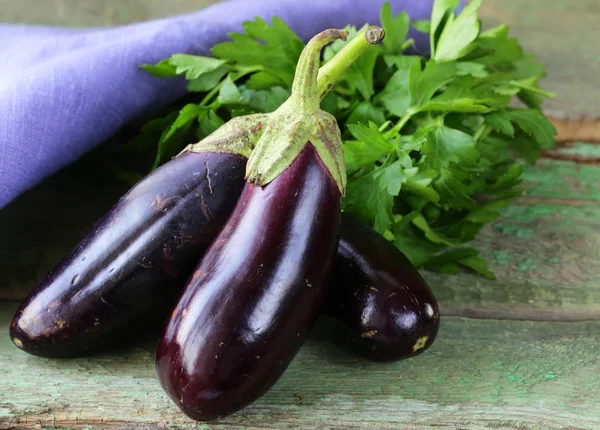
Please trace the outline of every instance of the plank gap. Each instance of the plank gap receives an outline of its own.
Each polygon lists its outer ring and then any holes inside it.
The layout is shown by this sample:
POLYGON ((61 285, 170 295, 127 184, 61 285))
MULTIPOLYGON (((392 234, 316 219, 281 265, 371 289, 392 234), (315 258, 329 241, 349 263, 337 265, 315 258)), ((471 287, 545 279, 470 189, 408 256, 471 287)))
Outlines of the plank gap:
POLYGON ((556 139, 557 143, 580 141, 585 141, 591 143, 600 143, 600 118, 596 117, 566 118, 560 118, 552 117, 550 120, 556 128, 558 133, 556 139))

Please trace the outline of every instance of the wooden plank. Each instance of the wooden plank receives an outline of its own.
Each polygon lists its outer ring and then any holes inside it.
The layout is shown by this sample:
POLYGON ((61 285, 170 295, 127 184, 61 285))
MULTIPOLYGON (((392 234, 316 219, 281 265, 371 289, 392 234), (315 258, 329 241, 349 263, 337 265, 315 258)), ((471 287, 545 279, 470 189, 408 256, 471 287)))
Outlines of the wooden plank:
MULTIPOLYGON (((444 319, 436 343, 420 357, 397 363, 370 363, 326 341, 325 328, 312 336, 282 378, 265 396, 243 411, 217 422, 226 428, 367 428, 422 429, 426 428, 497 429, 600 429, 600 393, 599 389, 600 322, 562 323, 489 320, 473 320, 449 317, 444 319)), ((151 342, 123 351, 88 358, 65 360, 42 359, 25 354, 12 345, 4 330, 0 337, 0 429, 25 428, 41 425, 45 428, 132 428, 210 428, 196 425, 181 414, 160 388, 154 374, 154 348, 151 342)), ((15 308, 14 304, 0 304, 0 326, 6 327, 15 308)))
POLYGON ((83 27, 122 25, 134 22, 150 20, 185 13, 190 13, 217 2, 219 0, 171 0, 167 2, 160 0, 51 0, 43 2, 36 0, 21 0, 17 2, 10 0, 0 0, 0 8, 3 22, 23 22, 42 25, 53 25, 83 27))
POLYGON ((558 134, 556 138, 556 142, 571 142, 575 141, 596 142, 596 143, 600 142, 600 119, 570 119, 552 119, 552 121, 557 130, 558 134))
POLYGON ((555 98, 545 103, 545 110, 555 118, 586 119, 592 122, 600 116, 600 104, 598 100, 596 88, 600 74, 600 46, 596 41, 600 40, 600 28, 597 24, 600 19, 600 3, 596 0, 528 0, 485 0, 481 9, 481 16, 485 29, 504 23, 510 26, 510 34, 518 39, 526 50, 535 54, 545 66, 549 76, 542 81, 544 88, 557 94, 555 98))
MULTIPOLYGON (((429 272, 424 273, 440 302, 443 314, 460 316, 546 320, 573 320, 600 319, 600 177, 600 165, 582 165, 569 161, 543 159, 534 167, 527 167, 524 184, 528 194, 503 211, 503 217, 486 227, 473 244, 490 263, 497 276, 496 282, 466 272, 453 277, 429 272)), ((128 187, 122 182, 113 180, 109 185, 104 164, 84 162, 60 173, 38 188, 23 196, 0 213, 0 272, 5 274, 0 280, 0 300, 19 300, 70 250, 92 225, 128 187)), ((580 143, 558 148, 555 152, 567 156, 600 157, 600 146, 580 143)))

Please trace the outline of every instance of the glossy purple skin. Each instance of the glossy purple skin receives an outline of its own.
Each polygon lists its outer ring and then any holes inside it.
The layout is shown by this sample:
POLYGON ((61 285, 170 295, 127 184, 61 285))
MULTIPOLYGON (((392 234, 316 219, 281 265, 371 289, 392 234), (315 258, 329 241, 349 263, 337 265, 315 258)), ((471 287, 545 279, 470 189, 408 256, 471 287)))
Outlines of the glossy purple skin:
POLYGON ((246 159, 238 155, 188 152, 166 163, 137 184, 93 227, 91 231, 78 245, 30 294, 19 308, 11 325, 10 334, 15 345, 29 353, 42 356, 57 357, 80 355, 103 346, 130 341, 140 331, 135 329, 147 326, 149 322, 166 318, 171 310, 198 260, 220 231, 234 207, 245 182, 244 178, 246 159))
POLYGON ((439 308, 435 297, 425 281, 403 253, 371 228, 348 215, 344 214, 341 222, 339 243, 325 309, 325 313, 334 317, 339 323, 337 332, 351 347, 369 359, 377 361, 393 361, 407 358, 420 354, 433 343, 439 329, 439 308))
POLYGON ((260 187, 247 184, 230 219, 195 271, 167 326, 157 352, 157 375, 162 386, 176 404, 192 419, 207 421, 228 415, 244 407, 262 395, 279 379, 300 348, 323 303, 332 259, 337 244, 341 196, 338 188, 311 145, 307 145, 290 167, 268 185, 260 187))

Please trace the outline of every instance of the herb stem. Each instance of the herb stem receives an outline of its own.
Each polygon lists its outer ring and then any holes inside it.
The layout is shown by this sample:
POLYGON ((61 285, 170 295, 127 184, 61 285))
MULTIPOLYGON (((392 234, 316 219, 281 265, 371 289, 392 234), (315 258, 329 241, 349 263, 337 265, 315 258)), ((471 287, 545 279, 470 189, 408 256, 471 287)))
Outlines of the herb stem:
POLYGON ((398 134, 401 130, 412 117, 414 113, 406 111, 407 112, 394 127, 393 127, 385 134, 385 138, 388 139, 392 138, 394 135, 398 134))
MULTIPOLYGON (((255 66, 253 67, 248 67, 240 68, 235 74, 231 73, 229 75, 234 82, 251 73, 262 71, 264 71, 264 66, 255 66)), ((199 106, 205 106, 217 95, 225 81, 226 80, 222 80, 219 84, 214 87, 203 99, 199 104, 199 106)))
POLYGON ((488 135, 491 130, 491 128, 488 124, 484 123, 482 123, 475 132, 473 136, 473 140, 476 142, 479 142, 484 139, 488 135))
POLYGON ((324 65, 319 69, 318 78, 318 91, 321 98, 322 99, 348 68, 352 64, 359 58, 366 49, 381 42, 385 36, 383 29, 376 26, 371 26, 362 30, 349 42, 332 58, 324 65))

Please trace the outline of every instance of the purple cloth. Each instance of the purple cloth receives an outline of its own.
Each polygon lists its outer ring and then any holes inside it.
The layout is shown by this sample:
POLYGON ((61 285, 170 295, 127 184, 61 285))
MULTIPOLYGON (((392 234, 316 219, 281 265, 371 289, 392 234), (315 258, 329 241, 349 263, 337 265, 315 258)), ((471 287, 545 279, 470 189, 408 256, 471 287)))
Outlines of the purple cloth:
MULTIPOLYGON (((183 80, 154 78, 138 68, 140 64, 157 62, 175 53, 208 55, 213 45, 228 39, 227 32, 242 31, 242 23, 259 16, 269 21, 274 16, 279 16, 305 40, 325 28, 379 22, 379 13, 383 0, 231 0, 187 15, 112 28, 67 29, 22 25, 0 25, 0 57, 3 61, 0 70, 0 208, 48 176, 75 160, 113 134, 126 123, 144 113, 160 107, 182 96, 185 90, 183 80)), ((429 19, 432 0, 390 0, 395 13, 406 9, 412 19, 429 19)), ((417 47, 426 51, 427 41, 423 34, 410 34, 419 41, 417 47)))

